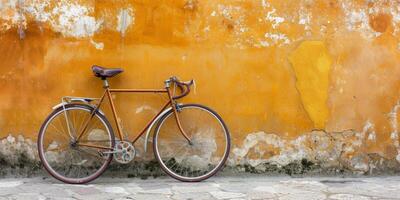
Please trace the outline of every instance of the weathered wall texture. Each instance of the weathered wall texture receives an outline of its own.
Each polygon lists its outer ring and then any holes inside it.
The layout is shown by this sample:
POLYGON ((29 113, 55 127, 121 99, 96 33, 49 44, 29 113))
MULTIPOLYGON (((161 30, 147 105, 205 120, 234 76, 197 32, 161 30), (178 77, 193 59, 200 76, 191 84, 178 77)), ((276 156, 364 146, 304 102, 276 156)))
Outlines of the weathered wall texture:
MULTIPOLYGON (((164 79, 175 74, 183 79, 195 78, 197 85, 196 92, 184 101, 204 103, 216 109, 226 121, 232 133, 233 145, 230 161, 231 165, 241 164, 259 170, 266 170, 270 164, 280 167, 300 162, 304 164, 310 162, 321 167, 364 172, 382 171, 388 169, 399 170, 400 155, 398 119, 400 104, 400 1, 396 0, 212 0, 119 0, 63 0, 59 1, 41 0, 0 0, 0 137, 4 137, 0 146, 0 154, 11 155, 10 148, 18 144, 28 152, 32 151, 34 144, 19 141, 28 138, 35 141, 41 122, 63 95, 100 96, 102 87, 99 80, 93 77, 89 68, 93 64, 126 68, 124 73, 111 81, 112 87, 136 87, 141 88, 162 87, 164 79), (24 136, 15 140, 18 135, 24 136)), ((154 95, 130 97, 124 95, 115 97, 119 107, 129 108, 120 111, 124 126, 124 132, 135 134, 161 104, 160 98, 154 95)), ((7 155, 8 161, 17 159, 7 155)))

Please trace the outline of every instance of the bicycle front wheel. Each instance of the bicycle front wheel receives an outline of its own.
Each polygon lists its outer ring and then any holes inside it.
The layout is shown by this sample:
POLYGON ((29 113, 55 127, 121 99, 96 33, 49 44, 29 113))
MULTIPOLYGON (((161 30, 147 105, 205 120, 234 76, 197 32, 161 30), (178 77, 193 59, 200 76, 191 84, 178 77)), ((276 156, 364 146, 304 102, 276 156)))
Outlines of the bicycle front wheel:
POLYGON ((172 110, 166 113, 160 120, 155 129, 155 134, 153 140, 153 150, 156 158, 165 172, 172 177, 178 180, 188 182, 196 182, 204 180, 212 176, 220 170, 224 165, 228 157, 230 149, 230 137, 229 132, 225 124, 219 115, 214 111, 207 107, 196 104, 186 104, 179 107, 178 115, 184 132, 188 135, 190 142, 183 136, 178 127, 174 113, 172 110))
POLYGON ((104 153, 107 151, 112 151, 115 143, 114 135, 111 126, 105 117, 98 110, 91 119, 91 113, 95 110, 91 106, 79 104, 68 104, 60 107, 53 111, 44 122, 39 132, 38 143, 39 156, 46 170, 55 178, 66 183, 75 184, 82 184, 94 180, 102 174, 110 163, 112 159, 112 154, 104 153), (86 130, 78 141, 77 140, 80 131, 83 131, 84 124, 88 124, 86 130))

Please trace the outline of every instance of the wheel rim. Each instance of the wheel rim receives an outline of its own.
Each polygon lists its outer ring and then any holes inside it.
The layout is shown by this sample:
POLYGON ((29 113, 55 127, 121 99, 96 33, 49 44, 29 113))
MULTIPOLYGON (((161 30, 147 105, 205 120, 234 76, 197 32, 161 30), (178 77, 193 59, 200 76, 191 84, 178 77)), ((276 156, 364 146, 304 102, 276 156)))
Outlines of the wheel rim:
POLYGON ((156 131, 154 146, 156 156, 163 168, 169 174, 180 180, 189 181, 203 180, 217 172, 224 163, 229 152, 229 134, 224 124, 216 114, 205 108, 197 106, 184 106, 179 113, 179 117, 183 128, 191 140, 192 144, 187 141, 180 132, 176 123, 173 112, 168 113, 159 124, 156 131))
MULTIPOLYGON (((72 134, 68 134, 68 129, 64 110, 62 109, 52 115, 45 123, 41 132, 39 152, 43 163, 48 172, 56 178, 62 181, 72 183, 80 183, 89 181, 95 178, 103 172, 108 165, 112 158, 111 154, 103 155, 101 153, 109 150, 101 150, 94 148, 78 146, 75 142, 77 135, 84 125, 85 120, 89 119, 92 110, 87 108, 75 106, 66 108, 68 118, 72 134)), ((83 142, 87 144, 104 146, 113 148, 112 136, 109 127, 103 118, 96 114, 89 124, 87 129, 79 141, 83 142)))

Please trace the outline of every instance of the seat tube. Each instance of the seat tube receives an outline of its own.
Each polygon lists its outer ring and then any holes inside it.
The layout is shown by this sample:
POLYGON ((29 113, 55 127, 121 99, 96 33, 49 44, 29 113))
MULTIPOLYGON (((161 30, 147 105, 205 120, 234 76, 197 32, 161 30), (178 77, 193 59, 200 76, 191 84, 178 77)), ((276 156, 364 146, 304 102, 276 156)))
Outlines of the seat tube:
POLYGON ((117 128, 119 138, 122 142, 123 139, 120 125, 118 121, 118 117, 116 111, 114 103, 112 99, 112 96, 110 91, 108 87, 106 90, 108 97, 112 113, 113 113, 114 120, 117 128))

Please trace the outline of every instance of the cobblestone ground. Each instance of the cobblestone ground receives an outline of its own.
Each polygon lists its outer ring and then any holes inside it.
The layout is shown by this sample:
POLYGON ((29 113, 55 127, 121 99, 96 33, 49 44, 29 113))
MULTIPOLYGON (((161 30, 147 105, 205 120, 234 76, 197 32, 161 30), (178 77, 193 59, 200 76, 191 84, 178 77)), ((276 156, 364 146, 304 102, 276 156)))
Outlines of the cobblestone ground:
POLYGON ((216 177, 204 182, 198 183, 185 183, 179 182, 167 177, 161 178, 144 180, 133 178, 101 178, 90 184, 86 185, 69 185, 63 184, 51 178, 36 178, 26 179, 6 178, 0 180, 0 199, 91 199, 95 200, 108 199, 152 199, 156 200, 169 199, 264 199, 303 199, 307 200, 320 199, 355 199, 359 200, 370 199, 400 199, 400 176, 390 177, 347 178, 329 177, 307 178, 271 177, 261 175, 259 176, 216 177))

